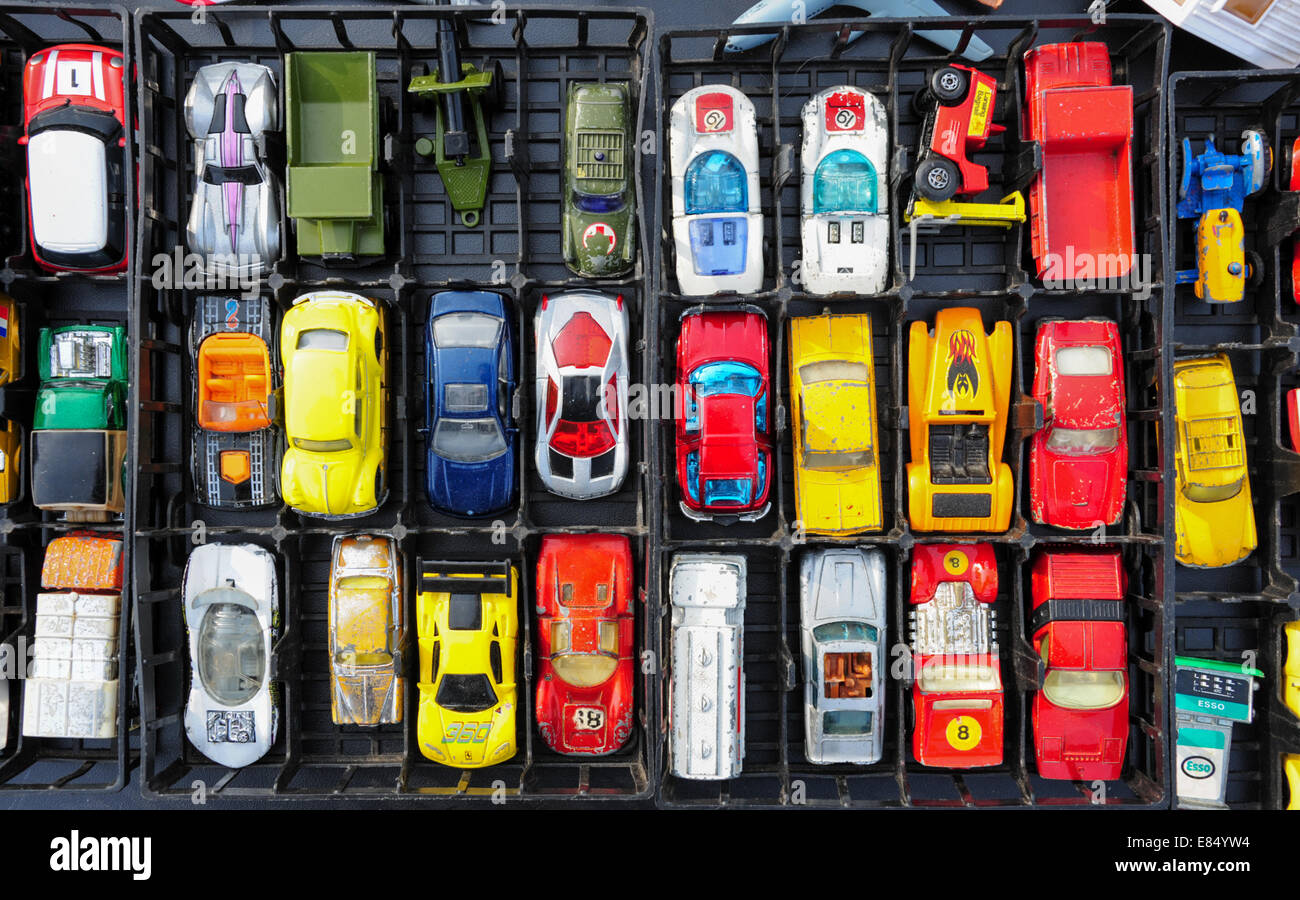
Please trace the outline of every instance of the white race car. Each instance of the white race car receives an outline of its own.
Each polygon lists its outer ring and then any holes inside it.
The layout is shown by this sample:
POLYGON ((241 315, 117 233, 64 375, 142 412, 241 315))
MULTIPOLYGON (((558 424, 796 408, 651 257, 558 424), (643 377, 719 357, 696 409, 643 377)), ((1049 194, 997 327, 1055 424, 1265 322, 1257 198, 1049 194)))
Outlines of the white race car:
POLYGON ((764 272, 763 249, 763 217, 760 204, 758 141, 754 105, 742 92, 725 85, 706 85, 689 90, 671 108, 670 129, 673 231, 677 276, 681 292, 687 295, 708 295, 719 292, 753 293, 761 289, 764 272))
POLYGON ((802 279, 806 290, 816 294, 838 293, 871 294, 885 290, 889 272, 888 159, 888 124, 884 105, 871 93, 849 85, 825 89, 807 102, 802 109, 803 138, 801 159, 802 279))
POLYGON ((255 762, 267 753, 277 737, 279 714, 270 674, 272 648, 278 633, 280 616, 275 562, 270 552, 253 545, 204 544, 194 551, 186 565, 182 586, 183 611, 190 638, 191 684, 185 715, 185 731, 190 742, 214 763, 238 769, 255 762))

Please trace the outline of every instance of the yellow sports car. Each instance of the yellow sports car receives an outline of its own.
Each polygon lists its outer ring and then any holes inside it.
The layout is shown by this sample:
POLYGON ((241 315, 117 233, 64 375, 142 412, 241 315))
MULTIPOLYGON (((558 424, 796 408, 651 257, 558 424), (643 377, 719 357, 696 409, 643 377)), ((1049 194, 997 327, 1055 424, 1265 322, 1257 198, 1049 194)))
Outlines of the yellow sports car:
POLYGON ((881 488, 876 436, 877 422, 870 317, 866 315, 825 315, 791 318, 789 352, 791 409, 794 444, 796 515, 808 533, 828 535, 849 535, 882 528, 881 488))
POLYGON ((1300 620, 1289 622, 1284 626, 1284 636, 1286 647, 1286 654, 1284 668, 1284 676, 1285 680, 1283 698, 1286 705, 1296 716, 1300 717, 1300 620))
POLYGON ((288 505, 303 514, 331 518, 353 517, 370 513, 383 503, 386 493, 386 434, 385 331, 383 311, 375 301, 345 291, 318 291, 297 298, 281 324, 281 344, 287 448, 281 466, 281 496, 288 505))
POLYGON ((1175 463, 1175 555, 1178 562, 1190 567, 1224 567, 1246 558, 1258 545, 1247 466, 1247 459, 1238 393, 1229 359, 1225 354, 1176 360, 1174 367, 1174 390, 1176 430, 1175 463))
POLYGON ((421 753, 430 760, 460 769, 479 768, 500 763, 515 756, 517 699, 516 668, 518 633, 518 571, 507 562, 482 564, 420 560, 417 566, 421 581, 417 602, 417 627, 419 658, 417 736, 421 753))
MULTIPOLYGON (((0 293, 0 387, 15 381, 23 374, 19 371, 21 362, 17 305, 9 296, 0 293)), ((0 420, 0 505, 15 501, 20 491, 20 457, 22 437, 18 424, 10 419, 0 420)))

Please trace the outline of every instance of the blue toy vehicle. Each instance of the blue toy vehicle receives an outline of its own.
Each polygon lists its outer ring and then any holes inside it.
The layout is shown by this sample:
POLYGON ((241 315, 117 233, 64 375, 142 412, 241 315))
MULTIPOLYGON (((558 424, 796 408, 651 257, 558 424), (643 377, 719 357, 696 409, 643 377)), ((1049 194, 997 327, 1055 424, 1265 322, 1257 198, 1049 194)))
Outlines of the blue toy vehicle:
POLYGON ((427 448, 426 493, 433 508, 458 516, 477 517, 501 511, 510 505, 516 489, 517 434, 512 407, 516 383, 515 342, 509 306, 500 294, 478 291, 448 291, 433 295, 426 331, 426 434, 427 448))

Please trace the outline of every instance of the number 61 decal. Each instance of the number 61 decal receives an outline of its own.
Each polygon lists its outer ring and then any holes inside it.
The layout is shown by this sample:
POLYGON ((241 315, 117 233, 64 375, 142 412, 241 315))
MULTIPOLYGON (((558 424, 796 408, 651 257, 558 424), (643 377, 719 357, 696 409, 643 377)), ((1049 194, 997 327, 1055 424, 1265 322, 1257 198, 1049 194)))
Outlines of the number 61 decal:
POLYGON ((442 740, 443 744, 462 743, 482 743, 486 741, 491 729, 490 723, 484 723, 478 724, 466 722, 467 723, 453 723, 447 726, 442 740))

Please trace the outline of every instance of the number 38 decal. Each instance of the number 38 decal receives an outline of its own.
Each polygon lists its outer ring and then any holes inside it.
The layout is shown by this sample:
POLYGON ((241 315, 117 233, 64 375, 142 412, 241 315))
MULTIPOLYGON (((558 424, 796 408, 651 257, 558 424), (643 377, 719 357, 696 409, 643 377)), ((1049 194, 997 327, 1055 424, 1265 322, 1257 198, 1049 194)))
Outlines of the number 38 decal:
POLYGON ((469 722, 463 723, 453 723, 447 726, 442 740, 443 744, 462 743, 482 743, 486 741, 491 729, 491 723, 481 723, 477 724, 469 722))
POLYGON ((598 730, 604 728, 605 718, 604 709, 593 707, 580 707, 574 710, 574 727, 579 730, 598 730))

